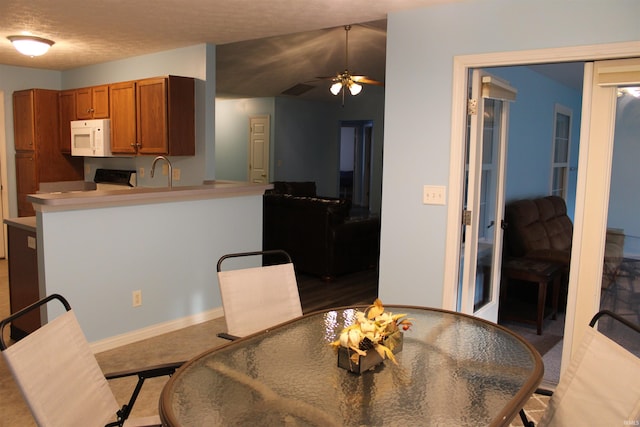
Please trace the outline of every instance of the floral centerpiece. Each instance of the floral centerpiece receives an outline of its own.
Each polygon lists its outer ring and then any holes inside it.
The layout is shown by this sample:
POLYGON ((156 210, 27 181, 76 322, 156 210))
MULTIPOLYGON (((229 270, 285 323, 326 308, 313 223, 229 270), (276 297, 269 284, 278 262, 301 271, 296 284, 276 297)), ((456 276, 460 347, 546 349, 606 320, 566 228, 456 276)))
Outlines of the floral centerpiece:
POLYGON ((386 311, 380 299, 376 299, 373 304, 364 311, 356 311, 356 319, 355 323, 345 328, 341 333, 339 339, 330 344, 338 351, 338 365, 354 372, 360 373, 387 358, 396 363, 394 354, 402 348, 402 331, 408 330, 412 324, 410 320, 406 318, 406 314, 394 314, 386 311), (368 350, 374 350, 371 354, 368 350))

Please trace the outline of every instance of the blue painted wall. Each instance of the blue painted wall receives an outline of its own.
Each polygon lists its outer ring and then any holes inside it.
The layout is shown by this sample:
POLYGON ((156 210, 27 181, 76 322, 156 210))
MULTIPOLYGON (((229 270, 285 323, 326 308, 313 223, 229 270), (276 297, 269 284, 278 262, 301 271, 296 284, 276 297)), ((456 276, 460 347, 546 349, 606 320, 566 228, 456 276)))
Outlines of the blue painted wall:
POLYGON ((238 99, 231 100, 221 99, 216 100, 216 174, 218 179, 247 179, 247 148, 249 115, 271 114, 271 181, 315 181, 319 195, 337 197, 339 193, 340 121, 369 120, 373 122, 372 192, 370 202, 370 210, 379 214, 381 203, 382 164, 384 120, 384 89, 368 85, 358 97, 347 97, 343 107, 337 98, 334 102, 311 101, 290 97, 238 99))
MULTIPOLYGON (((215 162, 216 178, 224 180, 249 181, 247 164, 248 160, 249 122, 249 117, 259 115, 269 115, 272 122, 275 114, 274 98, 251 98, 249 99, 216 99, 216 111, 215 120, 217 125, 215 135, 215 162)), ((270 139, 272 148, 274 137, 274 127, 270 123, 270 139)))
POLYGON ((636 19, 640 14, 640 2, 629 0, 595 1, 522 0, 517 2, 504 0, 476 0, 443 4, 390 14, 388 19, 385 112, 385 134, 382 224, 380 270, 380 296, 385 301, 439 307, 443 300, 447 211, 446 207, 422 205, 422 188, 424 184, 447 185, 449 176, 451 128, 453 62, 454 56, 546 48, 590 45, 640 40, 640 27, 636 19))
POLYGON ((539 197, 549 195, 553 141, 554 108, 556 103, 568 108, 572 111, 571 149, 569 157, 571 169, 568 179, 567 209, 572 219, 575 206, 575 198, 580 131, 582 92, 560 84, 525 66, 509 67, 490 68, 486 70, 508 81, 518 92, 516 101, 511 103, 505 198, 507 202, 515 199, 539 197))
POLYGON ((625 235, 625 255, 640 259, 640 184, 640 172, 638 167, 640 159, 640 99, 627 96, 618 98, 613 159, 614 166, 612 169, 608 224, 609 226, 624 229, 625 235))
POLYGON ((202 314, 222 306, 215 264, 222 254, 258 250, 262 247, 262 195, 214 199, 157 203, 152 204, 55 212, 38 214, 38 246, 40 281, 46 283, 46 294, 60 293, 68 299, 76 311, 79 321, 88 340, 94 342, 160 324, 202 314), (136 290, 142 290, 142 307, 132 307, 132 293, 136 290))

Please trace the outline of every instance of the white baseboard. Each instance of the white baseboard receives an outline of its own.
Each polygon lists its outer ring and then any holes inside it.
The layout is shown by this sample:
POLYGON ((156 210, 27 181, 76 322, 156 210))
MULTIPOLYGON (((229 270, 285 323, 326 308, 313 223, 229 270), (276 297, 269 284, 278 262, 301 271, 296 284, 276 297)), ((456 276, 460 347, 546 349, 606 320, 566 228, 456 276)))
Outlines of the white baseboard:
POLYGON ((137 342, 141 340, 155 337, 159 335, 178 330, 187 327, 195 325, 225 316, 222 306, 208 311, 194 315, 157 324, 123 334, 90 343, 90 347, 94 354, 137 342))

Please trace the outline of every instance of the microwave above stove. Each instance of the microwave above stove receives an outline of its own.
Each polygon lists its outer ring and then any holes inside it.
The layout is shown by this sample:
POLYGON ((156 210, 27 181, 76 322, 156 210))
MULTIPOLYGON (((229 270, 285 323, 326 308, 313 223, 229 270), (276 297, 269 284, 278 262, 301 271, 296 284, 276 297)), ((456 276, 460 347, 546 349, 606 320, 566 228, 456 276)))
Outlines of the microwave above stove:
POLYGON ((110 119, 95 119, 93 120, 81 120, 71 121, 71 152, 72 156, 103 157, 111 157, 110 132, 110 119))

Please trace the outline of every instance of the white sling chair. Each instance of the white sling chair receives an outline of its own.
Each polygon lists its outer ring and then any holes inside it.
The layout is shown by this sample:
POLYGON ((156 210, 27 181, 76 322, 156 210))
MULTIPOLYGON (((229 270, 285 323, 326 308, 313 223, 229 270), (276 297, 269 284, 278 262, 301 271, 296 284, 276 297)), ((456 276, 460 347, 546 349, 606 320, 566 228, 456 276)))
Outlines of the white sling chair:
POLYGON ((145 379, 173 374, 181 363, 163 365, 143 370, 123 372, 105 376, 100 368, 78 323, 75 315, 66 299, 57 294, 53 294, 21 310, 0 322, 0 348, 10 370, 24 397, 38 425, 42 427, 70 427, 152 425, 160 425, 160 418, 156 416, 127 420, 145 379), (2 336, 2 330, 13 320, 33 310, 39 310, 41 306, 54 299, 58 300, 65 306, 65 312, 14 344, 7 346, 2 336), (106 380, 138 375, 138 382, 128 403, 120 408, 106 380))
MULTIPOLYGON (((552 395, 547 408, 538 426, 598 426, 637 425, 640 421, 640 359, 617 343, 596 330, 594 326, 603 315, 607 315, 640 333, 640 327, 609 311, 603 310, 595 315, 567 369, 563 374, 557 387, 552 395)), ((533 426, 532 422, 526 421, 524 426, 533 426)))
POLYGON ((227 329, 227 333, 217 334, 221 338, 232 339, 246 336, 298 317, 302 315, 302 311, 294 268, 290 257, 285 251, 279 250, 237 253, 225 255, 218 260, 217 267, 219 284, 227 329), (222 271, 222 262, 228 259, 251 256, 283 257, 287 261, 281 264, 244 268, 222 271))

